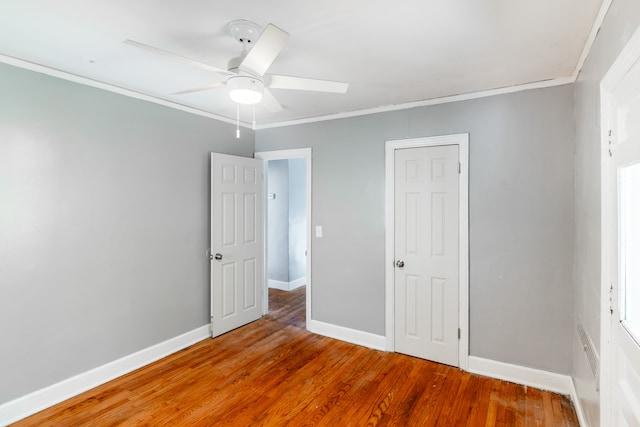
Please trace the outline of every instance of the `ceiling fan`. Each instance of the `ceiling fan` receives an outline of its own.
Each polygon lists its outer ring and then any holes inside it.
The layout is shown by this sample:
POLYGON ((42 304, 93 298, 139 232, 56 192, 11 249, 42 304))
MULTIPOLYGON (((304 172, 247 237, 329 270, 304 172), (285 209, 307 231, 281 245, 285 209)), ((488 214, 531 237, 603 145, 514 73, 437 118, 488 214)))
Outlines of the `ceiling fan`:
POLYGON ((268 24, 262 33, 256 23, 246 20, 234 20, 227 25, 230 34, 244 46, 241 55, 229 60, 226 69, 220 68, 155 47, 147 45, 137 41, 127 39, 123 43, 159 54, 184 61, 201 68, 227 76, 226 81, 177 92, 174 94, 184 94, 213 89, 225 86, 229 89, 229 94, 232 100, 239 104, 256 104, 261 102, 266 109, 272 112, 282 111, 283 107, 275 98, 269 89, 285 89, 337 93, 345 93, 349 87, 347 83, 291 76, 268 74, 266 72, 281 51, 288 39, 289 34, 272 24, 268 24))

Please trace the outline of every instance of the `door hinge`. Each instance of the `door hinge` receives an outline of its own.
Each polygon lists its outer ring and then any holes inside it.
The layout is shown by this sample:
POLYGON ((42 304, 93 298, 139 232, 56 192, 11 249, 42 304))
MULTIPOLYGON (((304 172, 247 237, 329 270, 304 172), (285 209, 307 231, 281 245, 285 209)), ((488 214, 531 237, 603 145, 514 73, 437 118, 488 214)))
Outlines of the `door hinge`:
POLYGON ((610 314, 612 315, 614 311, 613 292, 613 285, 611 282, 609 292, 609 296, 610 314))
POLYGON ((461 330, 462 329, 458 328, 458 339, 461 339, 461 330))
POLYGON ((458 162, 458 173, 461 174, 461 164, 462 163, 458 162))
POLYGON ((611 150, 612 142, 612 129, 609 129, 608 136, 608 146, 609 144, 608 153, 611 158, 612 156, 612 148, 611 150))

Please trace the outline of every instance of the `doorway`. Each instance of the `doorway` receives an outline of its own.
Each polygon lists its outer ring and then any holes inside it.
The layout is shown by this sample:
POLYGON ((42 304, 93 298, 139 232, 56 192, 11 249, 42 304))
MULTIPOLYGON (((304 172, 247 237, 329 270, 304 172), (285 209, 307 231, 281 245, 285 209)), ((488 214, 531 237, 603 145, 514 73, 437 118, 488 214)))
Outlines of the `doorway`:
POLYGON ((267 186, 266 220, 266 229, 268 258, 266 262, 268 287, 286 291, 292 291, 306 284, 306 184, 306 167, 304 158, 265 160, 264 168, 267 186))
POLYGON ((311 273, 311 148, 273 151, 255 153, 255 158, 264 160, 264 204, 265 220, 264 224, 265 246, 264 314, 269 314, 269 288, 286 291, 299 292, 298 287, 305 285, 305 311, 306 325, 310 323, 311 315, 312 283, 311 273))
POLYGON ((601 168, 602 247, 601 336, 601 368, 600 373, 601 395, 601 425, 640 425, 640 307, 638 303, 640 296, 640 200, 637 193, 640 186, 640 30, 638 30, 618 57, 601 83, 601 129, 602 133, 601 168))
POLYGON ((451 135, 403 140, 387 141, 385 157, 386 183, 386 323, 387 350, 405 353, 426 359, 467 369, 468 351, 468 134, 451 135))

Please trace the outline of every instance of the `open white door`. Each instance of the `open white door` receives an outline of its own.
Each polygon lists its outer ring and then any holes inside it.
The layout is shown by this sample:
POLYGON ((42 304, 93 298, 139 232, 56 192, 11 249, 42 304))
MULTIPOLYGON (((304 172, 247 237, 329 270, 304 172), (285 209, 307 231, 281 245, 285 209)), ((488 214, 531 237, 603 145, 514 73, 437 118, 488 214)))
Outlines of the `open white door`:
POLYGON ((262 314, 263 292, 263 242, 262 161, 257 159, 211 153, 211 311, 212 333, 214 337, 251 322, 260 318, 262 314))
POLYGON ((602 425, 621 426, 640 426, 640 53, 610 90, 608 99, 609 107, 608 158, 603 173, 607 173, 608 189, 604 202, 609 210, 608 236, 609 264, 606 269, 610 275, 610 306, 608 312, 602 315, 609 319, 606 334, 610 337, 609 346, 605 349, 609 357, 611 378, 604 381, 605 392, 604 413, 611 417, 602 425))

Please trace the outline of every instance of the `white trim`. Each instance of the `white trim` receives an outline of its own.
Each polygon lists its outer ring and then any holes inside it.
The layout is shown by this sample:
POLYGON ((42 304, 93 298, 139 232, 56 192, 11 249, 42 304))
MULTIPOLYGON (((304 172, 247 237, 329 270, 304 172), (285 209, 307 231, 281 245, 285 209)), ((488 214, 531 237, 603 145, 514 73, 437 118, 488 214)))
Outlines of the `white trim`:
POLYGON ((266 280, 268 284, 268 288, 278 289, 279 290, 288 291, 290 290, 290 286, 289 282, 287 282, 271 279, 266 280))
MULTIPOLYGON (((101 82, 88 78, 27 61, 0 54, 0 62, 10 65, 80 84, 104 90, 137 99, 157 104, 201 116, 236 125, 235 120, 195 108, 153 96, 140 93, 132 90, 101 82)), ((252 124, 240 121, 240 126, 251 129, 252 124)))
POLYGON ((386 351, 386 338, 383 336, 340 326, 327 323, 316 320, 312 320, 307 323, 307 328, 310 332, 347 342, 354 344, 363 346, 377 350, 386 351))
POLYGON ((385 145, 385 267, 385 324, 387 344, 386 351, 394 351, 394 270, 393 266, 394 258, 394 155, 395 149, 444 145, 458 145, 461 168, 459 183, 459 325, 461 332, 458 351, 458 365, 462 370, 467 370, 469 353, 469 265, 468 202, 469 166, 468 161, 469 133, 440 136, 387 141, 385 145))
POLYGON ((566 395, 572 395, 573 381, 569 375, 564 375, 542 370, 515 365, 474 356, 469 356, 468 366, 469 366, 468 372, 486 376, 516 383, 566 395))
POLYGON ((289 282, 289 288, 290 290, 294 290, 305 285, 306 283, 306 277, 302 277, 300 278, 289 282))
POLYGON ((203 340, 210 336, 209 325, 205 325, 191 331, 139 351, 41 389, 16 399, 0 405, 0 425, 7 425, 17 421, 42 410, 142 367, 203 340))
POLYGON ((549 391, 569 396, 573 404, 581 427, 587 427, 589 426, 580 400, 578 396, 574 381, 571 376, 515 365, 474 356, 469 356, 468 364, 470 373, 486 376, 540 389, 549 391))
POLYGON ((600 83, 600 125, 601 147, 600 151, 601 163, 601 253, 600 336, 600 425, 605 426, 610 424, 613 417, 612 386, 613 366, 611 318, 609 303, 609 291, 612 275, 611 263, 612 249, 612 236, 610 232, 612 225, 612 215, 611 206, 615 206, 611 200, 615 195, 611 194, 610 170, 609 143, 608 130, 615 126, 611 121, 611 117, 614 100, 613 93, 615 89, 630 68, 640 57, 640 28, 638 28, 622 50, 600 83))
POLYGON ((282 160, 296 158, 306 158, 311 156, 312 152, 312 148, 300 148, 298 149, 290 149, 271 151, 266 151, 258 152, 254 153, 254 157, 263 159, 264 160, 282 160))
MULTIPOLYGON (((575 82, 577 71, 572 77, 563 77, 493 89, 424 100, 332 114, 288 121, 278 122, 252 126, 249 122, 240 121, 241 127, 257 130, 281 127, 354 117, 384 112, 394 111, 475 99, 529 90, 558 86, 575 82)), ((81 84, 105 90, 133 98, 138 99, 232 124, 236 124, 235 120, 199 109, 113 85, 20 59, 0 54, 0 62, 81 84)), ((585 59, 581 57, 582 62, 578 63, 580 69, 585 59)), ((582 56, 588 53, 587 44, 582 56)), ((590 48, 590 38, 587 43, 590 48)))
POLYGON ((574 83, 575 77, 561 77, 547 80, 500 88, 430 99, 399 104, 390 105, 347 112, 338 113, 295 120, 257 125, 253 129, 258 130, 282 127, 310 123, 340 119, 367 115, 414 108, 418 107, 429 106, 476 99, 499 95, 519 92, 528 90, 545 88, 574 83))
POLYGON ((289 291, 294 290, 306 284, 306 277, 301 277, 301 278, 288 282, 281 281, 270 279, 268 279, 268 287, 285 291, 289 291))
POLYGON ((601 262, 600 321, 600 364, 599 368, 600 396, 600 424, 606 426, 612 418, 612 404, 611 399, 612 393, 611 384, 613 365, 612 367, 611 340, 611 317, 609 311, 609 285, 611 276, 610 261, 611 254, 609 229, 611 220, 608 201, 610 197, 608 146, 609 112, 613 97, 605 87, 604 79, 600 86, 601 97, 600 101, 601 107, 601 196, 601 262))
MULTIPOLYGON (((306 320, 307 330, 312 318, 312 237, 311 233, 312 225, 312 148, 301 148, 299 149, 293 149, 258 152, 254 153, 254 157, 265 161, 274 160, 280 160, 296 158, 304 158, 306 161, 306 208, 307 236, 306 249, 307 253, 306 272, 304 279, 306 286, 306 320)), ((267 179, 263 180, 265 186, 264 197, 265 211, 264 220, 264 243, 265 247, 264 251, 265 255, 264 259, 265 263, 264 273, 265 275, 265 288, 263 304, 263 314, 268 314, 268 283, 266 263, 268 255, 267 248, 267 217, 266 213, 267 195, 268 193, 266 189, 267 179)))
POLYGON ((571 399, 578 418, 579 424, 582 427, 590 427, 586 417, 581 401, 577 393, 577 389, 575 385, 575 381, 571 377, 571 386, 570 397, 571 399))
POLYGON ((582 53, 579 59, 573 74, 571 75, 574 82, 576 81, 581 71, 595 41, 595 39, 602 25, 608 11, 612 3, 612 0, 604 0, 600 8, 584 46, 582 53))

